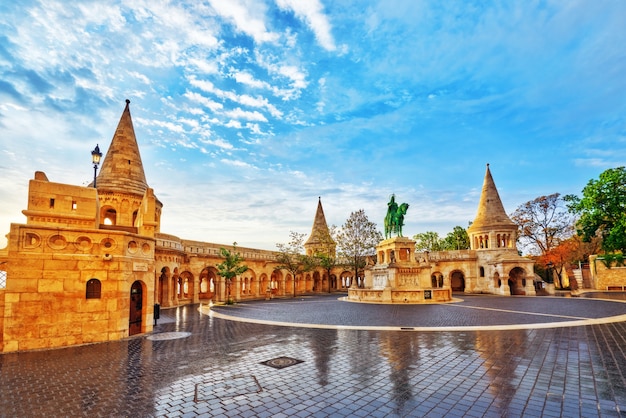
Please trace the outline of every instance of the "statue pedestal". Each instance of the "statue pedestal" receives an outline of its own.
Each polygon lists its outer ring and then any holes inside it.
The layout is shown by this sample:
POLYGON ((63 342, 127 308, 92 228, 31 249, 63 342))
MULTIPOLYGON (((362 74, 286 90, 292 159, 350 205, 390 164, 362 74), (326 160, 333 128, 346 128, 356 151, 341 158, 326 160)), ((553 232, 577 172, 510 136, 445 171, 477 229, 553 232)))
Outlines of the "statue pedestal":
POLYGON ((385 303, 392 303, 392 294, 391 289, 392 288, 388 287, 382 290, 382 302, 385 303))
POLYGON ((376 246, 377 258, 377 264, 409 264, 415 261, 414 258, 416 241, 405 237, 394 237, 382 241, 376 246))
POLYGON ((377 255, 377 264, 365 269, 365 287, 361 289, 348 289, 348 300, 360 302, 389 303, 429 303, 446 302, 452 300, 451 287, 432 287, 431 273, 433 273, 431 264, 427 260, 420 263, 415 259, 415 241, 405 237, 394 237, 380 242, 376 247, 377 255))

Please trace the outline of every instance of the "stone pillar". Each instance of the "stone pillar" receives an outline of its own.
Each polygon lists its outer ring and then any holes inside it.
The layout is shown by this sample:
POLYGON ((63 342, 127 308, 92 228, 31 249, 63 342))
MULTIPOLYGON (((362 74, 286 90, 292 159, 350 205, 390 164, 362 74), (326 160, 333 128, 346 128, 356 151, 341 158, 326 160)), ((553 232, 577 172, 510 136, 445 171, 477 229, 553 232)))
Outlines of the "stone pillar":
POLYGON ((200 274, 193 276, 193 291, 192 300, 194 304, 200 303, 199 302, 200 282, 200 274))

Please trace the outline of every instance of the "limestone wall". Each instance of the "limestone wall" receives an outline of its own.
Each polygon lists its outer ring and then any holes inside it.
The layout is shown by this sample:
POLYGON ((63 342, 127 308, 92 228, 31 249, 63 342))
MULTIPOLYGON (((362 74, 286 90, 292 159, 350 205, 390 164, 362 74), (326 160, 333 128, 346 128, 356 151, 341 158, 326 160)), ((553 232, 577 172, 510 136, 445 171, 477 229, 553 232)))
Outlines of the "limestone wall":
POLYGON ((597 254, 589 257, 590 265, 592 287, 598 290, 626 290, 626 267, 617 267, 614 262, 609 269, 597 254))
POLYGON ((142 333, 152 330, 152 309, 154 290, 154 242, 138 236, 122 232, 55 228, 13 224, 11 228, 8 251, 10 261, 7 265, 7 284, 4 295, 3 351, 30 350, 120 339, 128 336, 129 326, 130 288, 135 281, 141 282, 143 290, 142 333), (97 279, 101 285, 100 298, 86 298, 86 284, 91 279, 97 279))
POLYGON ((38 171, 29 183, 29 197, 27 209, 23 211, 27 218, 27 223, 31 225, 40 225, 66 227, 96 228, 98 221, 98 202, 96 189, 59 183, 49 182, 44 173, 38 171))

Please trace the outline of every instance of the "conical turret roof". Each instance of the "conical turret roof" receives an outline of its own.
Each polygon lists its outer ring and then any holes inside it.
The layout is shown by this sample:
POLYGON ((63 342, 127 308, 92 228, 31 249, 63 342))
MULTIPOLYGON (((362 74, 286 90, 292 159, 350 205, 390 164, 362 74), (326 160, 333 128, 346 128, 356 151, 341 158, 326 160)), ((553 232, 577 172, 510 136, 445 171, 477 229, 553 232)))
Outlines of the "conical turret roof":
POLYGON ((313 225, 311 234, 307 241, 306 240, 305 246, 315 245, 321 243, 321 238, 325 237, 329 235, 329 231, 321 202, 321 197, 319 197, 317 209, 313 225))
POLYGON ((504 208, 490 171, 489 164, 487 164, 487 167, 476 217, 467 231, 472 231, 499 228, 507 228, 517 229, 516 225, 507 215, 504 208))
POLYGON ((97 189, 104 191, 113 191, 143 195, 148 188, 133 125, 129 108, 130 100, 126 100, 126 106, 123 112, 97 178, 97 189))

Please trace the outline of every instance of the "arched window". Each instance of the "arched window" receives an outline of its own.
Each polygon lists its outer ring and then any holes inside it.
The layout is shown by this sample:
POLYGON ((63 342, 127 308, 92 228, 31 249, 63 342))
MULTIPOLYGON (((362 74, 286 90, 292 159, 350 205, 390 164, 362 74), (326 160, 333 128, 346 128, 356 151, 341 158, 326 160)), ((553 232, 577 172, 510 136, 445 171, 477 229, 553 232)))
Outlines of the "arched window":
POLYGON ((86 282, 86 299, 100 299, 101 297, 101 282, 97 279, 93 278, 86 282))
POLYGON ((102 223, 106 225, 116 225, 117 214, 115 209, 111 208, 107 208, 104 212, 102 223))
POLYGON ((485 270, 483 266, 480 266, 480 277, 485 277, 485 270))

